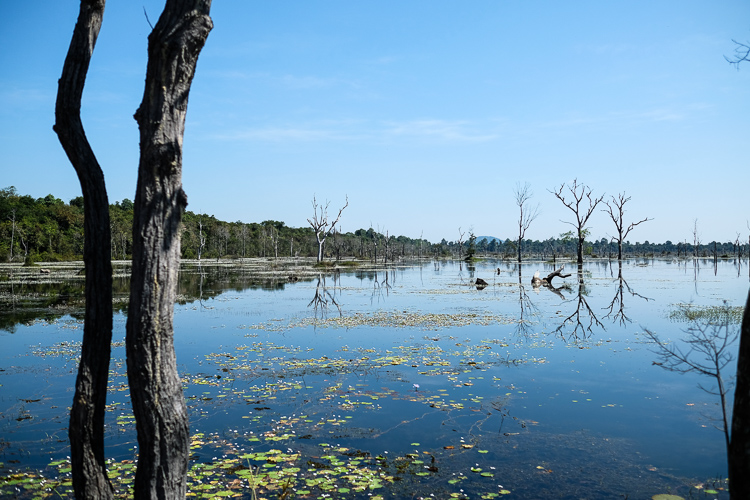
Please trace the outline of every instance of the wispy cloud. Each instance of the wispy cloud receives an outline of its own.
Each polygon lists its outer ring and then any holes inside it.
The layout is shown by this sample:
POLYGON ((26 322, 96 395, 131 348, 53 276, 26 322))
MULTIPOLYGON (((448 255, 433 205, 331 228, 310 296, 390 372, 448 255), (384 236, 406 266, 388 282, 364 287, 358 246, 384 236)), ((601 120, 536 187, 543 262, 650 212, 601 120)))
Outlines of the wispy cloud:
POLYGON ((613 124, 626 125, 635 125, 650 122, 681 121, 685 120, 689 118, 689 113, 683 110, 679 111, 666 108, 655 108, 657 109, 615 112, 599 115, 577 116, 573 117, 542 122, 537 124, 538 127, 547 128, 560 128, 579 127, 593 125, 613 124))
POLYGON ((16 88, 0 92, 0 101, 6 109, 36 109, 42 106, 48 106, 50 102, 54 102, 55 98, 54 91, 31 88, 24 89, 16 88))
POLYGON ((467 121, 458 121, 435 119, 420 120, 380 122, 368 122, 360 120, 330 120, 313 123, 278 125, 264 127, 246 128, 233 132, 220 133, 213 136, 219 140, 232 141, 266 141, 273 142, 294 141, 340 141, 363 140, 370 142, 381 142, 399 140, 418 140, 452 142, 485 142, 494 140, 500 137, 495 122, 483 126, 467 121))
POLYGON ((243 71, 239 70, 221 71, 213 71, 209 74, 215 78, 236 82, 249 82, 253 81, 273 86, 296 90, 333 88, 340 87, 359 88, 361 85, 358 81, 334 76, 303 75, 289 74, 280 75, 268 72, 243 71))
POLYGON ((400 122, 389 122, 385 131, 386 135, 397 137, 412 137, 460 142, 485 142, 497 139, 500 136, 495 132, 484 129, 479 131, 477 125, 467 121, 463 121, 432 119, 425 119, 400 122))
POLYGON ((272 142, 303 141, 307 142, 311 141, 338 140, 346 138, 334 130, 319 128, 295 127, 267 127, 265 128, 251 128, 223 134, 218 134, 214 136, 216 139, 230 141, 261 141, 272 142))
POLYGON ((350 87, 358 87, 359 85, 354 81, 342 79, 334 77, 321 77, 309 75, 298 76, 296 75, 285 75, 276 79, 287 88, 298 89, 317 89, 343 86, 350 87))
POLYGON ((591 53, 600 56, 614 56, 637 50, 637 46, 629 43, 608 43, 604 44, 580 44, 576 45, 576 49, 580 52, 585 53, 591 53))

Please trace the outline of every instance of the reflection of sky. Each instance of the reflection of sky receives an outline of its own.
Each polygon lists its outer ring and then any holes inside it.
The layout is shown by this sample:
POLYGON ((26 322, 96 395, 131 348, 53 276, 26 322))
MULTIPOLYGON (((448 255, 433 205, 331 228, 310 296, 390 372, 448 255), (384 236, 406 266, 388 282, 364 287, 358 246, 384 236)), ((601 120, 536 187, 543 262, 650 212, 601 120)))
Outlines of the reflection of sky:
MULTIPOLYGON (((272 331, 247 328, 259 324, 280 324, 316 316, 309 302, 316 292, 317 280, 286 285, 283 290, 226 291, 210 299, 175 306, 175 334, 178 361, 182 374, 218 374, 207 353, 236 352, 234 347, 260 342, 313 349, 297 357, 356 357, 357 349, 391 350, 414 345, 438 346, 447 352, 493 339, 509 345, 491 344, 492 351, 510 359, 544 359, 544 363, 530 362, 513 366, 493 365, 482 371, 462 373, 449 384, 444 376, 427 377, 406 364, 370 371, 305 377, 311 395, 334 382, 373 393, 387 389, 399 395, 378 400, 385 410, 354 413, 358 428, 384 428, 388 418, 410 420, 430 410, 423 402, 416 404, 409 399, 439 395, 459 402, 479 395, 487 401, 503 398, 504 409, 521 420, 538 422, 531 432, 555 436, 584 431, 593 435, 627 440, 647 463, 681 474, 700 476, 720 475, 726 469, 722 436, 704 415, 719 416, 715 398, 697 389, 699 376, 672 374, 652 364, 656 357, 644 344, 643 328, 658 332, 664 339, 678 339, 686 324, 669 322, 668 313, 677 304, 718 305, 726 298, 732 306, 742 305, 748 286, 746 274, 729 263, 720 263, 715 276, 713 266, 702 262, 697 278, 692 266, 655 262, 644 267, 627 261, 621 274, 629 287, 623 290, 624 313, 632 322, 621 323, 606 315, 619 287, 617 264, 593 263, 584 265, 585 301, 600 323, 575 339, 572 324, 555 331, 579 304, 575 265, 565 266, 574 276, 555 281, 565 299, 544 288, 534 289, 528 283, 536 269, 543 276, 553 270, 551 264, 523 264, 524 295, 519 294, 516 264, 480 261, 473 270, 462 264, 444 261, 438 269, 432 262, 420 268, 398 269, 386 272, 356 272, 326 277, 327 289, 336 299, 344 316, 380 311, 458 314, 464 312, 518 317, 523 304, 528 327, 522 336, 516 323, 434 330, 361 327, 347 329, 319 326, 272 331), (480 292, 470 284, 479 277, 491 285, 480 292)), ((51 326, 40 324, 18 328, 17 333, 3 335, 0 414, 19 415, 24 409, 19 399, 45 398, 63 410, 70 402, 75 371, 71 363, 52 356, 40 359, 30 355, 34 347, 81 339, 82 327, 64 319, 51 326)), ((449 432, 441 426, 442 412, 397 431, 385 432, 377 438, 377 451, 413 441, 440 448, 457 434, 468 434, 471 424, 458 418, 449 432)), ((39 417, 26 421, 4 418, 1 431, 12 441, 32 441, 42 432, 64 435, 67 418, 47 405, 43 411, 28 405, 39 417)), ((220 431, 225 427, 249 425, 240 418, 248 409, 243 405, 227 405, 212 417, 191 416, 194 425, 220 431)), ((494 409, 483 431, 518 431, 518 424, 500 420, 500 413, 494 409)), ((114 341, 124 339, 125 317, 116 315, 114 341)), ((355 447, 374 446, 361 436, 348 438, 355 447)), ((125 450, 127 439, 110 437, 109 445, 125 450)), ((124 366, 116 367, 115 383, 124 384, 124 366)), ((126 393, 113 393, 110 401, 126 403, 126 393)), ((338 317, 338 309, 330 306, 327 317, 338 317)), ((322 407, 306 407, 306 411, 336 411, 322 407)), ((45 449, 61 450, 60 443, 49 443, 45 449)), ((122 347, 113 349, 114 356, 125 357, 122 347)), ((588 311, 581 311, 582 322, 588 326, 588 311)), ((237 380, 234 389, 251 382, 237 380)))
MULTIPOLYGON (((725 298, 732 306, 744 303, 748 279, 730 263, 719 263, 716 276, 711 261, 702 261, 697 271, 689 264, 654 262, 644 266, 630 260, 623 265, 623 311, 629 320, 622 325, 613 317, 620 307, 619 294, 611 316, 609 307, 619 290, 617 263, 589 263, 584 266, 585 300, 603 328, 594 323, 591 331, 577 340, 570 337, 574 324, 568 324, 556 333, 562 321, 576 310, 578 289, 575 264, 565 266, 572 276, 555 282, 555 286, 570 285, 560 290, 566 300, 544 288, 534 290, 528 282, 537 269, 543 277, 554 269, 551 264, 522 264, 525 299, 524 317, 530 321, 530 338, 518 339, 516 325, 466 327, 434 332, 438 336, 477 341, 490 338, 509 340, 511 356, 545 358, 546 364, 528 364, 513 368, 510 382, 524 393, 513 393, 515 414, 537 421, 546 432, 568 432, 583 429, 609 436, 635 439, 637 449, 660 467, 674 468, 697 475, 719 473, 724 463, 722 436, 704 415, 718 416, 714 398, 695 388, 702 379, 692 375, 680 376, 651 365, 656 356, 644 345, 643 328, 658 332, 665 339, 678 339, 685 325, 669 321, 668 313, 677 304, 720 305, 725 298), (695 449, 701 450, 701 460, 695 460, 695 449)), ((520 311, 517 266, 513 263, 480 262, 473 269, 455 262, 443 262, 438 269, 431 263, 419 268, 389 270, 387 284, 385 271, 342 274, 336 284, 330 276, 327 282, 346 316, 357 312, 388 311, 417 311, 423 313, 490 313, 518 317, 520 311), (470 285, 479 276, 491 285, 480 292, 470 285)), ((348 330, 329 328, 267 332, 259 330, 236 330, 237 326, 292 317, 310 317, 314 313, 306 307, 315 291, 316 281, 287 286, 283 292, 251 291, 223 296, 209 304, 217 310, 186 308, 177 319, 212 332, 221 331, 226 339, 250 332, 279 343, 286 342, 314 347, 316 351, 342 347, 388 347, 404 341, 419 342, 426 333, 422 330, 362 327, 348 330), (216 310, 229 311, 229 317, 216 310)), ((206 347, 203 335, 190 351, 195 353, 206 347)), ((501 366, 483 374, 490 379, 494 370, 505 380, 501 366)), ((587 327, 590 314, 581 310, 581 322, 587 327)), ((420 382, 423 390, 439 380, 420 382)), ((339 315, 334 307, 328 315, 339 315)))

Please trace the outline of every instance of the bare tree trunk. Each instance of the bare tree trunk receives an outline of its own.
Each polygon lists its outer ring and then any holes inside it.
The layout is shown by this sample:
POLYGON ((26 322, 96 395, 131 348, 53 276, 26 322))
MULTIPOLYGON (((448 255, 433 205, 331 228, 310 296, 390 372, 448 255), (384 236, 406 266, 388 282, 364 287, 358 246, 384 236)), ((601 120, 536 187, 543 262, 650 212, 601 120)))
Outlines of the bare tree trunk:
POLYGON ((737 362, 737 370, 734 401, 731 428, 731 441, 728 454, 729 470, 730 498, 735 499, 745 499, 750 498, 750 293, 745 308, 741 329, 739 350, 737 362))
POLYGON ((61 144, 78 175, 84 199, 84 261, 86 273, 85 292, 86 301, 82 348, 70 420, 69 433, 74 492, 78 499, 112 499, 114 492, 107 475, 104 453, 104 420, 112 331, 112 279, 109 207, 103 173, 86 137, 80 117, 81 100, 90 61, 102 22, 105 0, 82 0, 79 15, 59 83, 55 112, 56 122, 54 127, 61 144))
POLYGON ((583 262, 583 249, 585 241, 585 237, 581 234, 579 233, 577 248, 577 262, 580 266, 583 262))
POLYGON ((8 262, 12 262, 13 258, 13 253, 14 241, 16 225, 16 209, 15 206, 12 210, 12 215, 8 217, 12 224, 12 230, 10 246, 10 250, 8 262))
POLYGON ((185 498, 189 448, 189 434, 187 412, 176 364, 173 334, 173 313, 180 258, 180 221, 188 200, 181 186, 183 136, 188 97, 198 58, 212 25, 209 15, 211 0, 167 0, 165 8, 149 38, 147 75, 143 100, 135 115, 140 131, 140 157, 134 216, 133 261, 126 341, 128 376, 138 438, 139 452, 134 494, 136 498, 185 498))

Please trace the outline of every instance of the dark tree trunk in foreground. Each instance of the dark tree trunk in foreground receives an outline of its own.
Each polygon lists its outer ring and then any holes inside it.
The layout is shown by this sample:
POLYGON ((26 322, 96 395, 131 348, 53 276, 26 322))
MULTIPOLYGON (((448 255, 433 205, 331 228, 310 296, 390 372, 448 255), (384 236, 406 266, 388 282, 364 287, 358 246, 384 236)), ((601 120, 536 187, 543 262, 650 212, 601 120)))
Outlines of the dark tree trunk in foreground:
POLYGON ((745 308, 741 328, 734 402, 731 427, 731 438, 728 455, 729 469, 729 480, 730 498, 735 499, 750 499, 750 293, 745 308))
POLYGON ((189 434, 187 412, 174 352, 173 315, 180 256, 180 223, 187 201, 181 182, 182 164, 182 145, 189 93, 199 54, 211 29, 210 0, 167 0, 165 8, 149 38, 146 83, 142 102, 135 115, 140 131, 140 157, 134 216, 133 263, 126 339, 128 376, 138 437, 139 453, 135 484, 135 498, 185 498, 189 453, 189 434))
POLYGON ((82 0, 78 19, 59 82, 55 113, 56 120, 54 128, 62 145, 78 176, 84 200, 84 261, 86 273, 85 290, 85 313, 82 349, 71 412, 69 431, 73 485, 76 497, 80 499, 113 499, 113 489, 107 475, 104 454, 104 421, 112 331, 112 278, 109 206, 103 173, 87 140, 80 117, 81 100, 90 61, 102 22, 105 0, 82 0))

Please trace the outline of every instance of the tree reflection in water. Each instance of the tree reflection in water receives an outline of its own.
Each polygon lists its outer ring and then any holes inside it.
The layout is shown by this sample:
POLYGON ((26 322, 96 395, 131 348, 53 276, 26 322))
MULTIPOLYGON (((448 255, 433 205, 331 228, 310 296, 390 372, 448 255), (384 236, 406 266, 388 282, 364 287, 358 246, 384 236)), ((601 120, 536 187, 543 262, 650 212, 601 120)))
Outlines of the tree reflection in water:
POLYGON ((620 322, 619 323, 622 327, 627 323, 632 323, 632 320, 625 314, 624 295, 625 288, 634 297, 638 297, 647 301, 653 300, 634 291, 623 277, 622 272, 622 262, 619 262, 618 271, 618 283, 616 287, 616 291, 614 296, 608 307, 603 308, 609 311, 604 317, 612 319, 614 323, 620 322))
POLYGON ((335 306, 340 316, 343 316, 341 307, 335 298, 335 289, 338 273, 333 274, 334 286, 333 293, 328 288, 326 284, 326 275, 319 272, 314 295, 307 308, 313 307, 314 317, 321 320, 328 318, 329 306, 335 306))

